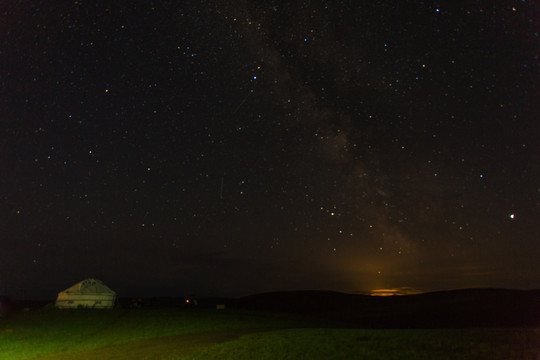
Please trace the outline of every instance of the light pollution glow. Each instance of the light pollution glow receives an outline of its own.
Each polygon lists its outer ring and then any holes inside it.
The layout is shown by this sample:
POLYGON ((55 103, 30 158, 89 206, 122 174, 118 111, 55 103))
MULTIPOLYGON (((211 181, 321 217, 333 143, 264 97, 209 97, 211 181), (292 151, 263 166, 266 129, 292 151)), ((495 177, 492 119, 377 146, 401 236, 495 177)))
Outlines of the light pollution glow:
POLYGON ((408 287, 399 287, 401 288, 382 289, 378 289, 370 290, 369 295, 374 296, 384 296, 405 295, 412 295, 421 293, 423 292, 419 290, 414 288, 408 287))

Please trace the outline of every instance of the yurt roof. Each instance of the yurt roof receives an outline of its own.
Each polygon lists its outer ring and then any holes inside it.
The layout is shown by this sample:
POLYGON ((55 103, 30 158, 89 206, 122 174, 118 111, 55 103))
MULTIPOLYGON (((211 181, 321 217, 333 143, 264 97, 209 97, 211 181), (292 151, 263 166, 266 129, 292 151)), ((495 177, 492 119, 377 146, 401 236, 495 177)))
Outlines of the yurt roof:
POLYGON ((74 294, 106 294, 115 295, 116 293, 104 284, 101 280, 93 279, 87 279, 78 283, 63 291, 63 293, 74 294))

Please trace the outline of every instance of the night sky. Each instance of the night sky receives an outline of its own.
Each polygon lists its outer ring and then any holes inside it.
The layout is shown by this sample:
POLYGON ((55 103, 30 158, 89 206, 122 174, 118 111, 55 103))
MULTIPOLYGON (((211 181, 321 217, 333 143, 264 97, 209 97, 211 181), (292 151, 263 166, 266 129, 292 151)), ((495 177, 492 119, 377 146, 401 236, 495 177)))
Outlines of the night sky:
POLYGON ((482 1, 114 1, 85 0, 44 2, 2 1, 0 15, 0 293, 14 297, 54 298, 56 293, 90 276, 99 279, 123 296, 181 296, 185 294, 239 296, 265 291, 323 289, 355 293, 384 288, 426 291, 474 287, 540 288, 540 181, 539 10, 532 0, 482 1))

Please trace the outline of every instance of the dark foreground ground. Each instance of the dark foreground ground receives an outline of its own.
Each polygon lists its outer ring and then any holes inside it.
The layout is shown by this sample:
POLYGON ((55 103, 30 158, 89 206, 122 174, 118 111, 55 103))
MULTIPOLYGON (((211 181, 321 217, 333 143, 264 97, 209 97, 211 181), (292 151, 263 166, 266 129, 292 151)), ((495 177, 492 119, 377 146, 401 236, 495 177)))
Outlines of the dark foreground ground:
POLYGON ((540 360, 540 291, 484 290, 453 291, 409 296, 377 297, 318 291, 289 292, 260 294, 238 299, 199 299, 196 307, 187 306, 185 299, 122 299, 114 310, 58 310, 49 302, 4 302, 6 312, 0 320, 0 360, 21 360, 114 359, 119 360, 148 359, 189 360, 306 359, 314 360, 343 359, 420 359, 506 360, 519 359, 540 360))

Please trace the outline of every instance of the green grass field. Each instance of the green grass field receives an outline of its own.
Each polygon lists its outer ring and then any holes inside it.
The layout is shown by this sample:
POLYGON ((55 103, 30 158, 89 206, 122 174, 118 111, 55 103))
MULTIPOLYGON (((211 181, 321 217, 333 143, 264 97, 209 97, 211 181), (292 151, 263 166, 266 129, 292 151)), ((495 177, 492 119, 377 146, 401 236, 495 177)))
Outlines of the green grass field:
POLYGON ((0 359, 18 360, 23 359, 57 360, 64 359, 306 359, 530 359, 540 360, 540 329, 447 329, 425 330, 379 330, 340 328, 324 323, 284 314, 229 310, 164 308, 141 308, 132 310, 122 309, 107 311, 76 310, 68 311, 44 309, 18 313, 0 320, 0 359))

